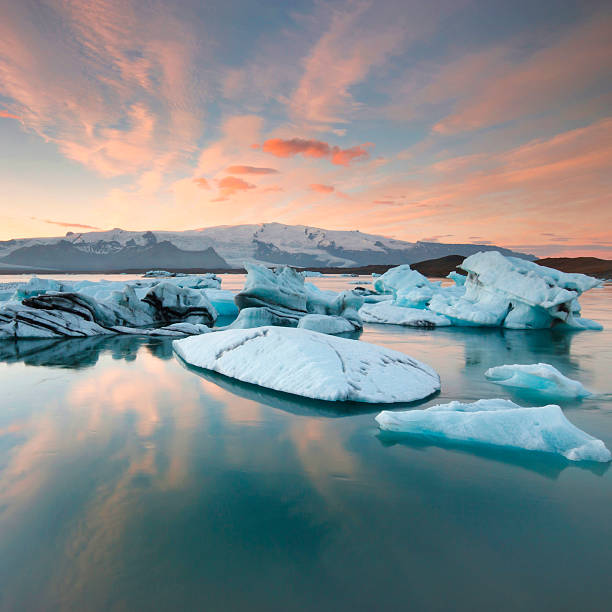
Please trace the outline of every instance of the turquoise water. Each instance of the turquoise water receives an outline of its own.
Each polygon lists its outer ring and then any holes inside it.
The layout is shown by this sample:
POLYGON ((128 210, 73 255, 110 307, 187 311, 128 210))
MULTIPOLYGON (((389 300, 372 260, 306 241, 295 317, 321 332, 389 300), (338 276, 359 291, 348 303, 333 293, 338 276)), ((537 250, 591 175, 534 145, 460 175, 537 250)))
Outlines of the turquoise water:
MULTIPOLYGON (((612 472, 606 465, 574 464, 555 457, 388 438, 380 434, 373 419, 378 410, 367 406, 358 414, 334 410, 333 406, 264 391, 216 376, 200 376, 178 363, 167 340, 120 337, 59 341, 0 342, 0 609, 5 610, 543 610, 609 610, 612 599, 612 523, 612 472)), ((421 405, 504 396, 529 406, 539 404, 536 398, 514 394, 483 379, 486 368, 505 363, 548 362, 595 391, 612 392, 612 285, 583 296, 583 314, 605 324, 604 332, 532 332, 466 329, 412 330, 389 326, 368 326, 360 338, 412 354, 436 368, 442 379, 442 393, 421 405)), ((568 419, 612 447, 612 403, 605 398, 563 404, 568 419)), ((320 286, 342 289, 354 278, 316 279, 320 286)), ((239 288, 244 277, 224 279, 225 288, 239 288)))

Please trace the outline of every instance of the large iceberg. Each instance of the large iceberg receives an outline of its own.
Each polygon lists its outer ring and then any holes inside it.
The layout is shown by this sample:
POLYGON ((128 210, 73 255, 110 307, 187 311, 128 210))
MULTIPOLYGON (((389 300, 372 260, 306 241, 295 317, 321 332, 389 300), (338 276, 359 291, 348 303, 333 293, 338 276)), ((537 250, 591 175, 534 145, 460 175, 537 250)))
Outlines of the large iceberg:
POLYGON ((378 403, 408 402, 423 399, 440 389, 440 378, 432 368, 403 353, 360 341, 336 337, 304 329, 266 326, 252 329, 233 329, 184 339, 173 343, 174 350, 180 358, 192 366, 214 371, 239 380, 275 390, 320 400, 378 403))
POLYGON ((500 385, 528 390, 546 396, 550 399, 580 399, 592 395, 581 383, 565 376, 550 364, 540 363, 520 365, 522 364, 505 365, 489 368, 485 373, 485 377, 492 382, 500 385))
POLYGON ((303 316, 314 314, 341 317, 349 323, 353 331, 361 329, 362 323, 358 311, 363 303, 363 298, 350 291, 338 293, 322 290, 309 283, 305 283, 303 275, 288 267, 272 270, 257 264, 246 264, 247 274, 244 287, 235 297, 235 301, 241 312, 231 327, 243 329, 261 325, 276 325, 296 327, 303 316))
POLYGON ((465 292, 459 295, 446 291, 435 293, 427 307, 433 311, 446 316, 456 325, 501 326, 514 329, 536 329, 547 328, 560 324, 579 329, 601 329, 600 325, 590 320, 581 318, 578 298, 583 292, 600 284, 599 280, 582 274, 561 272, 523 259, 507 257, 496 251, 477 253, 466 258, 460 266, 469 275, 465 281, 465 292))
POLYGON ((180 286, 166 280, 139 287, 140 298, 133 284, 119 283, 120 289, 99 288, 95 291, 96 297, 91 296, 91 288, 96 282, 83 287, 83 291, 52 291, 46 288, 44 292, 21 299, 12 299, 3 303, 0 309, 0 338, 78 337, 123 333, 161 334, 150 328, 161 328, 176 323, 191 324, 180 328, 165 329, 164 335, 179 335, 187 333, 200 333, 204 326, 212 325, 217 317, 217 313, 203 291, 180 286))
MULTIPOLYGON (((443 287, 440 282, 432 282, 408 265, 397 266, 376 279, 373 287, 382 295, 390 295, 392 306, 423 309, 446 317, 453 325, 503 327, 514 329, 541 329, 559 325, 577 329, 602 329, 598 323, 580 317, 580 306, 577 300, 581 293, 600 284, 599 280, 585 275, 564 273, 523 259, 507 257, 496 251, 478 252, 465 259, 460 267, 468 273, 467 277, 452 272, 449 276, 456 284, 443 287)), ((364 320, 368 320, 369 307, 361 310, 364 320)), ((401 316, 396 314, 389 317, 389 323, 401 316)), ((385 322, 382 316, 378 322, 385 322)))
POLYGON ((443 405, 438 405, 422 410, 400 411, 382 411, 375 418, 382 430, 448 441, 559 454, 572 461, 587 461, 608 462, 612 460, 610 452, 602 442, 579 429, 567 420, 560 407, 556 405, 526 408, 504 399, 483 399, 467 405, 456 401, 443 405))
POLYGON ((404 307, 399 306, 386 302, 381 302, 373 304, 367 303, 360 308, 359 313, 363 321, 369 323, 378 323, 399 325, 413 327, 418 327, 433 328, 441 326, 449 326, 451 323, 447 317, 431 312, 430 310, 404 307))

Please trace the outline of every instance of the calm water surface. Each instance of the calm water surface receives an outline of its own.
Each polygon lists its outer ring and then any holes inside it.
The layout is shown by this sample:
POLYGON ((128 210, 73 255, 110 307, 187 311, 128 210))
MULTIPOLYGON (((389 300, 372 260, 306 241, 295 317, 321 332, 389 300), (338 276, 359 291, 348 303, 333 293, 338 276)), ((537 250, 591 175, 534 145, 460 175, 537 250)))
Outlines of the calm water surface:
MULTIPOLYGON (((389 439, 379 433, 373 419, 379 409, 365 406, 359 414, 189 371, 173 357, 170 341, 118 337, 77 340, 0 342, 0 610, 284 610, 612 610, 612 471, 601 465, 576 464, 545 455, 433 445, 413 440, 389 439)), ((459 329, 413 330, 390 326, 368 326, 360 338, 406 352, 432 365, 441 375, 443 391, 420 406, 455 400, 508 397, 526 405, 542 403, 531 397, 514 395, 484 380, 483 373, 491 365, 545 361, 600 393, 612 391, 612 285, 583 296, 583 313, 605 324, 605 332, 533 332, 459 329)), ((605 398, 563 405, 568 419, 612 447, 612 402, 605 398)), ((356 279, 315 279, 321 287, 341 289, 356 279)), ((224 288, 239 289, 244 276, 224 277, 224 288)))

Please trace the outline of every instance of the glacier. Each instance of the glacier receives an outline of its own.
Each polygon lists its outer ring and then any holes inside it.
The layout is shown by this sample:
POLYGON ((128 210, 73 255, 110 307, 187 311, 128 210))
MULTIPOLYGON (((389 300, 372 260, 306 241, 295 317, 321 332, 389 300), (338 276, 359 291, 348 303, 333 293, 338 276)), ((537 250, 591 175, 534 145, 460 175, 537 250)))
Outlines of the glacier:
POLYGON ((565 376, 550 364, 542 363, 535 364, 523 364, 503 365, 490 368, 485 372, 485 377, 492 382, 504 386, 525 389, 552 399, 562 400, 581 399, 593 395, 581 383, 565 376))
POLYGON ((174 352, 186 363, 195 367, 214 371, 238 380, 274 390, 319 400, 376 403, 410 402, 423 399, 440 389, 439 375, 429 366, 405 354, 361 341, 338 337, 301 328, 265 326, 251 329, 232 329, 173 341, 174 352))
POLYGON ((421 410, 399 411, 382 411, 375 418, 381 430, 445 441, 542 452, 560 455, 571 461, 584 461, 607 462, 612 460, 610 452, 601 440, 596 439, 569 422, 558 405, 549 405, 538 407, 522 407, 506 399, 482 399, 470 404, 455 401, 421 410))

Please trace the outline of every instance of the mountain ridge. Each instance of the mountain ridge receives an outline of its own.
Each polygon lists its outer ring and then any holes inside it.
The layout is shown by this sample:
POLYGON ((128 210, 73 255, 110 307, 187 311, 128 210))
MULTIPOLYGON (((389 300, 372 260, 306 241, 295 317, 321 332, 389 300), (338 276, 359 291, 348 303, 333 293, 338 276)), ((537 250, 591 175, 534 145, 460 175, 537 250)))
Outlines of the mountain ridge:
POLYGON ((110 230, 86 232, 68 232, 65 236, 15 239, 0 242, 0 263, 3 270, 10 266, 51 268, 61 271, 108 271, 141 268, 241 268, 245 262, 256 262, 271 265, 346 267, 411 263, 452 255, 466 256, 482 250, 498 250, 504 254, 530 259, 535 256, 492 245, 461 243, 451 244, 425 241, 409 242, 379 235, 347 230, 329 230, 308 226, 269 223, 253 225, 220 226, 175 232, 167 231, 129 231, 116 228, 110 230))

